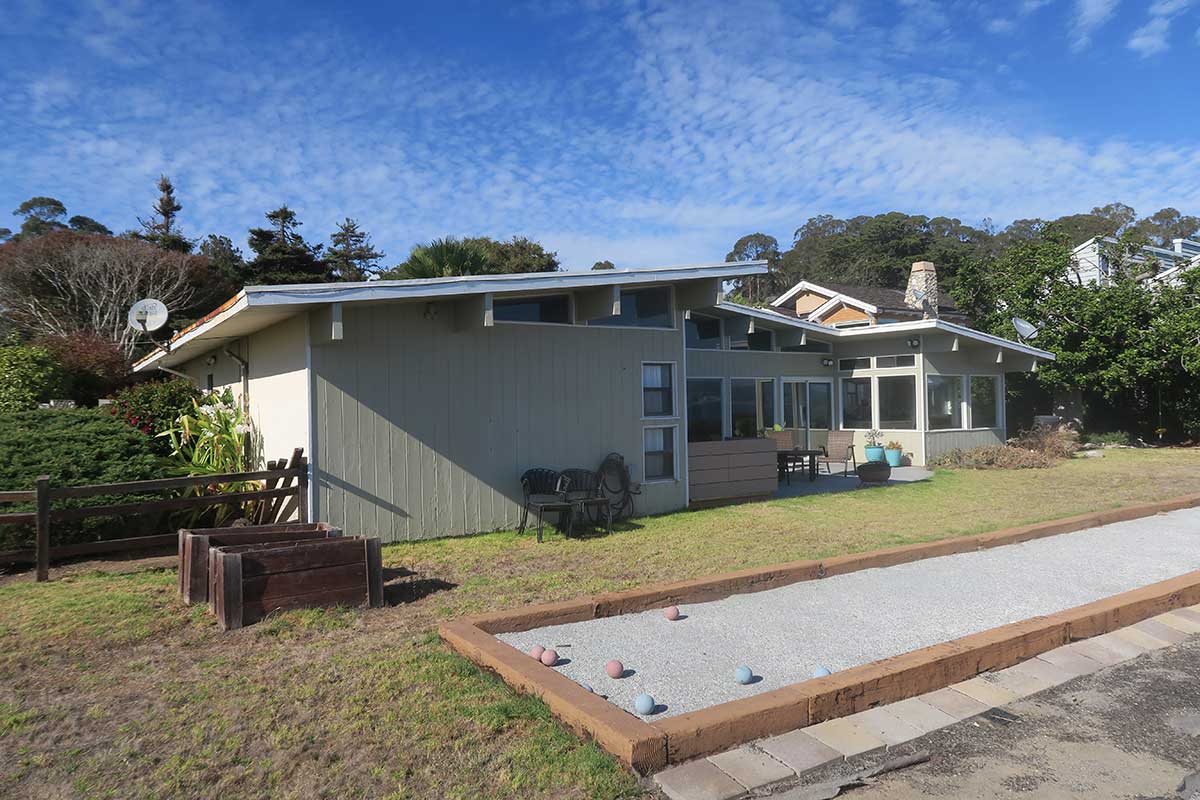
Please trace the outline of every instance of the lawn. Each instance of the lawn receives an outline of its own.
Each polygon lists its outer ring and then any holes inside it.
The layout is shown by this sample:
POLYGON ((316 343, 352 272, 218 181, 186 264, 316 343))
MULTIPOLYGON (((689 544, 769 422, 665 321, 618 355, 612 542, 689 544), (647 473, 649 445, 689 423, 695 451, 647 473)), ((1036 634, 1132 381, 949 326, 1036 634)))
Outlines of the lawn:
POLYGON ((638 782, 595 746, 581 741, 555 722, 540 702, 520 695, 447 650, 431 632, 439 621, 466 613, 545 601, 752 566, 953 536, 1200 491, 1200 451, 1110 451, 1104 459, 1078 459, 1049 470, 1004 472, 940 472, 927 483, 746 505, 646 519, 607 537, 572 540, 553 535, 542 545, 511 532, 386 547, 384 564, 417 572, 412 598, 385 609, 293 612, 231 634, 220 634, 204 611, 181 606, 175 598, 175 575, 161 560, 127 564, 125 571, 56 570, 57 580, 38 586, 22 575, 0 581, 0 797, 59 797, 614 798, 642 796, 638 782))

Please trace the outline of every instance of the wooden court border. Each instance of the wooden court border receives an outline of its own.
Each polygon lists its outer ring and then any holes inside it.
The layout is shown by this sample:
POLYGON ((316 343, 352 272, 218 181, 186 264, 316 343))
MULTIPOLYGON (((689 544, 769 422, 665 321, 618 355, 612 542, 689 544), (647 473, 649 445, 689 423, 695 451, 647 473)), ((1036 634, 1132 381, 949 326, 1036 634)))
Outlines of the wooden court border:
POLYGON ((634 770, 646 774, 676 763, 722 751, 759 738, 775 735, 932 691, 986 672, 1005 668, 1072 641, 1092 637, 1179 607, 1200 603, 1200 570, 1053 614, 1031 618, 748 697, 649 723, 582 688, 579 684, 498 639, 494 635, 649 610, 675 604, 704 602, 861 570, 992 548, 1200 506, 1199 493, 985 533, 825 559, 805 560, 684 581, 655 584, 631 590, 468 617, 441 625, 438 634, 455 650, 477 664, 499 674, 512 688, 540 697, 563 723, 594 741, 634 770))

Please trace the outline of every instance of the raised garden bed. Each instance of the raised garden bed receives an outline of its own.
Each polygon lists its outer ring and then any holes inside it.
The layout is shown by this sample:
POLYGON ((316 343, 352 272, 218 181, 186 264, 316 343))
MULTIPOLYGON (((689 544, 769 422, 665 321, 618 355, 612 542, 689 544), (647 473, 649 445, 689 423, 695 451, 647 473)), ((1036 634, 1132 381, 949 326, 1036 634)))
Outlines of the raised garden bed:
POLYGON ((280 543, 336 537, 342 536, 342 531, 326 523, 293 523, 276 525, 188 529, 181 529, 178 533, 178 551, 179 555, 178 584, 180 597, 186 604, 209 603, 209 552, 212 547, 243 545, 280 543))
POLYGON ((378 538, 342 537, 291 542, 215 547, 209 551, 211 606, 222 630, 236 629, 260 620, 274 611, 339 605, 381 607, 383 603, 381 544, 378 538))

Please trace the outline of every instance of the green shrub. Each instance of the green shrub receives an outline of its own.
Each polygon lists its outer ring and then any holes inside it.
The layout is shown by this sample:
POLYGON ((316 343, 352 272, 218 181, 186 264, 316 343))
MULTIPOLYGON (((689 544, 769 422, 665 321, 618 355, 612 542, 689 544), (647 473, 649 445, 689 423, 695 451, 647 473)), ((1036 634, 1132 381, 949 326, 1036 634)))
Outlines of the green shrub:
POLYGON ((1102 433, 1087 433, 1082 438, 1086 443, 1101 445, 1129 445, 1133 443, 1133 437, 1129 433, 1121 431, 1114 431, 1102 433))
POLYGON ((179 379, 161 381, 151 381, 126 388, 114 395, 110 408, 112 415, 153 438, 155 451, 164 455, 171 454, 171 443, 167 437, 154 438, 174 427, 179 417, 194 410, 193 402, 201 400, 203 395, 190 381, 179 379))
POLYGON ((0 414, 34 409, 41 402, 62 397, 67 389, 65 377, 59 363, 45 347, 17 344, 0 345, 0 414))
MULTIPOLYGON (((39 475, 48 474, 52 486, 62 486, 111 483, 164 477, 171 469, 169 462, 159 455, 150 437, 99 409, 59 409, 26 411, 0 415, 0 490, 32 490, 39 475)), ((166 518, 160 514, 128 518, 93 518, 79 521, 55 522, 52 528, 52 545, 167 532, 166 518)), ((33 541, 32 526, 0 525, 0 550, 30 547, 33 541)), ((55 508, 90 506, 133 501, 136 497, 125 495, 55 501, 55 508)), ((32 504, 5 506, 4 511, 34 510, 32 504)))

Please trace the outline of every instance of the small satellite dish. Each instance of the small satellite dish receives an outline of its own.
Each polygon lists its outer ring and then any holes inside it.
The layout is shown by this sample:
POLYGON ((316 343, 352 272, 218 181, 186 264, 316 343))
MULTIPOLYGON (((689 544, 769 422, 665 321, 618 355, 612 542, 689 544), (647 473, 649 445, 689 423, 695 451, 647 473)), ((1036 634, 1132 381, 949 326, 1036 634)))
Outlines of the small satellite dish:
POLYGON ((1019 317, 1014 317, 1011 321, 1019 337, 1023 340, 1031 340, 1036 338, 1040 331, 1039 327, 1019 317))
POLYGON ((159 329, 166 324, 168 317, 168 309, 160 300, 150 298, 140 300, 133 304, 128 314, 128 322, 130 327, 136 330, 148 333, 159 329))

